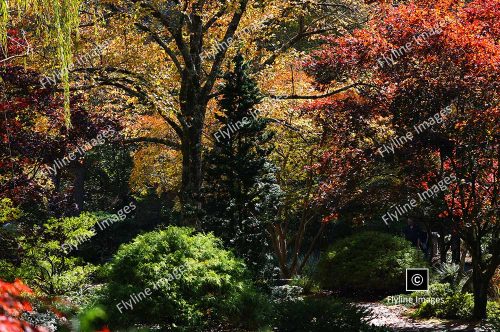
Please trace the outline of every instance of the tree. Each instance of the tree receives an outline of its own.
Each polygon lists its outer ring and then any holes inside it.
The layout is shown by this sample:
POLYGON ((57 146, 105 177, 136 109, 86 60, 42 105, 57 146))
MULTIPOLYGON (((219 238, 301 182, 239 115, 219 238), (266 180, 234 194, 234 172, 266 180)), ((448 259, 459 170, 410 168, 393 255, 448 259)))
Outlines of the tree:
POLYGON ((227 69, 227 62, 242 45, 252 64, 252 72, 264 72, 284 54, 319 35, 330 32, 342 33, 360 25, 366 14, 362 0, 348 5, 334 1, 317 4, 313 2, 287 2, 240 0, 236 2, 224 1, 174 1, 160 2, 148 0, 85 2, 78 0, 60 0, 46 1, 17 1, 9 8, 4 0, 0 9, 0 36, 5 40, 8 24, 24 27, 31 35, 40 37, 43 54, 34 53, 36 57, 56 54, 60 68, 65 96, 65 108, 68 113, 70 90, 81 89, 87 90, 105 86, 113 96, 118 91, 124 92, 124 108, 132 106, 139 111, 160 117, 170 128, 161 138, 137 137, 134 140, 178 150, 182 152, 182 176, 179 195, 186 224, 195 224, 197 219, 201 201, 203 135, 206 122, 216 94, 216 83, 227 69), (84 66, 73 67, 71 63, 72 55, 89 48, 93 43, 101 43, 104 38, 112 41, 112 47, 121 51, 84 66), (29 25, 30 20, 49 21, 48 27, 40 34, 29 25), (69 77, 82 84, 70 87, 69 77), (80 38, 73 41, 72 34, 80 38))
MULTIPOLYGON (((70 69, 69 74, 82 85, 70 89, 88 89, 105 86, 112 92, 121 91, 129 98, 123 104, 135 106, 139 111, 160 116, 171 129, 161 138, 137 137, 139 141, 179 150, 182 154, 182 177, 179 196, 184 210, 184 222, 193 224, 199 216, 187 212, 199 209, 201 200, 203 132, 210 105, 216 96, 216 83, 227 69, 227 63, 237 48, 244 44, 244 52, 249 54, 253 72, 262 71, 276 62, 279 57, 304 41, 329 31, 336 31, 356 25, 354 11, 345 6, 324 4, 264 1, 169 1, 160 3, 147 0, 126 1, 82 2, 79 20, 73 18, 74 12, 57 20, 57 10, 61 4, 57 0, 54 9, 37 6, 29 6, 28 14, 36 18, 47 16, 53 19, 55 28, 62 24, 64 32, 59 39, 65 41, 62 54, 68 54, 68 29, 72 27, 94 43, 105 35, 110 39, 118 36, 111 47, 121 47, 121 52, 101 63, 70 69), (342 12, 341 20, 334 16, 342 12), (104 26, 106 31, 97 37, 104 26)), ((61 5, 74 9, 78 1, 64 0, 61 5)), ((16 7, 11 7, 8 12, 12 18, 16 17, 16 7)), ((12 19, 14 23, 25 27, 28 22, 12 19)), ((67 68, 65 55, 60 62, 67 68)), ((81 43, 74 43, 82 50, 81 43)))
POLYGON ((477 110, 466 104, 461 107, 469 110, 465 112, 460 112, 452 130, 448 131, 443 144, 439 148, 444 161, 442 166, 445 172, 453 174, 458 180, 450 186, 450 190, 443 198, 445 207, 440 216, 451 221, 455 231, 464 241, 472 257, 473 271, 472 277, 474 296, 474 317, 481 318, 486 317, 486 308, 488 289, 492 278, 500 263, 500 231, 498 199, 500 187, 500 170, 499 166, 500 154, 500 146, 498 138, 498 120, 500 114, 498 106, 481 110, 477 110))
MULTIPOLYGON (((393 158, 392 151, 378 149, 392 145, 397 158, 405 157, 410 165, 422 165, 419 161, 432 159, 432 163, 415 178, 409 178, 404 182, 411 183, 417 188, 422 175, 427 174, 428 180, 420 185, 421 190, 446 176, 457 178, 457 183, 452 184, 440 194, 453 221, 453 229, 459 234, 472 254, 474 273, 475 318, 484 318, 486 314, 486 295, 485 288, 499 263, 498 180, 498 93, 497 83, 500 75, 499 23, 495 18, 499 9, 496 1, 480 0, 465 3, 450 1, 439 2, 431 0, 388 6, 381 6, 377 18, 370 21, 366 29, 356 30, 352 36, 327 38, 322 48, 314 53, 305 66, 314 76, 319 90, 347 82, 357 85, 357 91, 316 103, 313 108, 322 111, 333 111, 337 117, 347 113, 370 129, 370 123, 377 123, 387 128, 385 135, 371 135, 365 144, 357 140, 351 147, 365 147, 357 152, 358 158, 380 162, 385 158, 393 158), (412 137, 405 140, 406 145, 396 140, 410 133, 412 137), (448 116, 439 113, 448 106, 453 111, 448 116), (405 154, 397 152, 402 145, 405 154)), ((326 172, 327 184, 339 179, 335 172, 326 172)), ((335 185, 324 187, 326 194, 337 189, 335 185)), ((339 150, 332 146, 331 151, 339 150)))
POLYGON ((88 282, 88 278, 97 268, 82 261, 82 259, 74 256, 75 252, 89 241, 97 232, 99 226, 95 225, 107 215, 96 213, 82 213, 78 217, 56 218, 51 218, 42 225, 34 225, 29 221, 29 217, 20 211, 13 208, 11 204, 7 201, 0 206, 2 214, 7 217, 0 221, 2 242, 6 242, 15 239, 16 246, 9 249, 17 254, 12 257, 0 257, 1 272, 4 278, 13 276, 21 278, 36 290, 51 296, 64 294, 81 288, 83 283, 88 282))
MULTIPOLYGON (((105 131, 117 131, 119 126, 112 116, 94 111, 90 112, 91 101, 82 94, 71 95, 73 122, 71 129, 66 129, 64 117, 64 102, 58 92, 40 85, 43 75, 37 70, 14 64, 10 61, 4 62, 0 70, 0 82, 2 89, 0 96, 0 126, 2 130, 0 137, 0 162, 2 166, 0 173, 0 193, 31 208, 43 206, 43 197, 47 195, 49 209, 53 214, 74 213, 82 210, 84 205, 85 157, 80 151, 105 131), (77 156, 63 168, 56 167, 56 163, 72 153, 77 156), (52 186, 48 185, 48 180, 52 181, 52 186)), ((11 57, 22 54, 27 42, 23 40, 21 32, 14 30, 9 30, 7 50, 11 57)), ((117 141, 116 137, 109 137, 107 141, 117 141)), ((0 56, 0 61, 6 60, 5 56, 0 56)))
POLYGON ((0 2, 0 42, 3 58, 0 63, 8 61, 20 57, 27 57, 30 53, 30 47, 27 48, 26 53, 11 55, 7 46, 9 37, 8 30, 11 19, 21 21, 27 25, 29 21, 28 15, 33 15, 39 24, 46 24, 42 29, 35 29, 36 33, 49 40, 53 38, 57 57, 64 89, 64 99, 65 121, 67 128, 71 127, 69 112, 70 112, 70 105, 69 68, 72 64, 72 47, 73 43, 72 36, 80 22, 79 9, 83 0, 56 0, 52 1, 38 0, 34 0, 20 1, 16 0, 9 2, 5 0, 0 2), (28 14, 21 17, 18 13, 28 14))
POLYGON ((221 126, 214 134, 215 140, 212 150, 206 154, 205 199, 204 209, 206 213, 203 223, 204 230, 213 232, 224 240, 228 246, 233 247, 238 255, 244 258, 254 272, 262 272, 269 260, 270 254, 266 228, 275 221, 282 193, 275 176, 276 168, 268 159, 270 152, 269 143, 273 136, 272 132, 266 129, 268 121, 260 116, 256 106, 260 103, 261 95, 255 81, 249 77, 248 68, 241 55, 237 55, 234 60, 234 70, 226 74, 220 102, 221 114, 216 116, 221 126))

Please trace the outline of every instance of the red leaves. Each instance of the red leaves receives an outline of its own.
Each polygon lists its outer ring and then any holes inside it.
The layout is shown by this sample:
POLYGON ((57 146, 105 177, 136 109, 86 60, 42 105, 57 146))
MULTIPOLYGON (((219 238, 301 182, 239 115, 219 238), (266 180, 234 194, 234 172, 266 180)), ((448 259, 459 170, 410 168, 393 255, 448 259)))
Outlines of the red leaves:
POLYGON ((329 215, 324 217, 321 222, 324 223, 328 223, 332 221, 333 220, 337 220, 339 218, 339 214, 337 213, 333 213, 329 215))
MULTIPOLYGON (((328 149, 316 170, 323 178, 320 196, 333 212, 337 211, 343 197, 355 197, 355 178, 362 179, 367 167, 377 168, 388 160, 377 160, 376 153, 367 153, 393 138, 415 131, 414 126, 432 117, 446 107, 455 107, 444 123, 433 124, 432 129, 417 135, 408 149, 395 156, 397 165, 407 162, 410 175, 405 183, 416 190, 427 189, 444 176, 453 174, 458 178, 465 179, 465 183, 449 185, 451 194, 445 197, 452 218, 475 218, 474 214, 490 217, 492 191, 499 186, 493 182, 493 174, 498 174, 498 165, 492 165, 493 151, 496 146, 492 138, 498 127, 493 125, 499 118, 498 107, 491 106, 498 104, 498 83, 500 79, 500 47, 498 43, 500 28, 500 0, 478 0, 470 2, 458 2, 451 0, 422 0, 400 3, 396 6, 382 5, 364 29, 354 31, 351 35, 340 37, 333 36, 324 38, 324 44, 304 62, 307 72, 314 76, 317 88, 321 90, 331 90, 355 82, 362 82, 375 87, 359 86, 328 99, 316 101, 307 105, 306 110, 317 112, 316 120, 324 129, 323 141, 328 149), (454 159, 454 168, 448 165, 441 169, 435 165, 448 159, 454 159), (414 174, 417 165, 422 175, 414 174), (354 183, 349 192, 349 181, 354 183)), ((440 217, 448 216, 441 212, 440 217)))
POLYGON ((396 84, 410 77, 418 77, 426 79, 435 77, 433 84, 443 87, 448 85, 456 89, 491 84, 498 75, 500 52, 497 43, 500 26, 498 16, 500 12, 498 0, 478 0, 471 3, 453 5, 452 1, 439 2, 427 1, 383 8, 379 14, 374 16, 365 29, 356 31, 351 35, 339 38, 333 37, 325 38, 325 45, 313 54, 304 64, 308 72, 314 75, 318 86, 324 89, 328 84, 344 82, 348 79, 355 81, 371 72, 373 80, 390 81, 396 84), (461 69, 453 70, 450 65, 461 69))
POLYGON ((33 292, 19 280, 17 280, 13 283, 7 283, 0 280, 0 307, 2 311, 9 315, 14 316, 18 316, 21 312, 26 311, 32 311, 31 305, 25 301, 20 301, 16 298, 18 298, 25 294, 30 294, 33 292))
POLYGON ((29 324, 19 319, 18 318, 22 312, 33 311, 30 303, 22 298, 24 295, 33 293, 30 289, 19 280, 17 280, 13 283, 7 283, 0 280, 0 332, 21 332, 25 331, 42 332, 46 332, 46 329, 33 327, 29 324))
POLYGON ((111 332, 109 328, 106 326, 103 327, 103 328, 95 332, 111 332))

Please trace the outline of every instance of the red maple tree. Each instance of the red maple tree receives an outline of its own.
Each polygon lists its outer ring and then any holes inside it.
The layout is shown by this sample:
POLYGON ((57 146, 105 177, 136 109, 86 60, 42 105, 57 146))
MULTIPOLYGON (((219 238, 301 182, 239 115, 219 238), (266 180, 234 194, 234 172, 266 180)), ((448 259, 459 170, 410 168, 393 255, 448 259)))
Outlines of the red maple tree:
POLYGON ((377 12, 364 29, 355 30, 350 36, 325 38, 322 47, 305 62, 305 68, 315 79, 317 89, 321 91, 351 87, 320 102, 312 102, 308 108, 319 112, 319 119, 324 122, 326 142, 331 147, 320 167, 324 176, 323 197, 338 197, 349 181, 349 174, 359 177, 369 164, 382 164, 386 158, 398 161, 403 166, 417 172, 414 177, 409 177, 406 182, 424 190, 443 176, 455 176, 458 180, 440 195, 446 211, 440 216, 449 219, 471 253, 473 262, 474 318, 486 317, 487 286, 500 262, 500 248, 498 214, 499 109, 500 47, 498 43, 500 32, 500 2, 496 0, 478 0, 466 2, 426 0, 401 3, 396 6, 381 4, 377 12), (379 148, 390 139, 403 136, 412 133, 412 139, 397 147, 393 153, 380 153, 379 148), (436 115, 446 108, 452 110, 446 115, 441 115, 438 122, 436 115), (385 130, 373 133, 374 124, 385 130), (421 182, 426 177, 433 180, 421 182))

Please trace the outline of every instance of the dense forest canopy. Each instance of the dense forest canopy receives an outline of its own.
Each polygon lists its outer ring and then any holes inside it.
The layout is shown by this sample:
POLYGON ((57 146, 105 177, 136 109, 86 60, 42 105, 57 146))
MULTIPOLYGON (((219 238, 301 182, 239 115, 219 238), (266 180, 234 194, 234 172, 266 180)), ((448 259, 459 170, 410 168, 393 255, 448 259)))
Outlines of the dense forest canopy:
POLYGON ((471 320, 478 328, 496 330, 500 321, 499 156, 500 0, 418 0, 400 1, 310 0, 0 0, 0 331, 29 331, 189 330, 200 331, 370 331, 398 329, 397 322, 380 324, 377 315, 405 301, 413 317, 471 320))

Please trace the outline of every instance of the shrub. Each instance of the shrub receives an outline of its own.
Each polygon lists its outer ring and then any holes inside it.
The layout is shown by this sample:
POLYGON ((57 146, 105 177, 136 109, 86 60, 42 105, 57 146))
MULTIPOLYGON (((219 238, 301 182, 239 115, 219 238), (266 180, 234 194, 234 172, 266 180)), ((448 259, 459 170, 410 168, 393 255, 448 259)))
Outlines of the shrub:
POLYGON ((365 292, 381 292, 396 291, 404 289, 405 283, 405 268, 423 267, 427 266, 422 253, 403 238, 384 233, 371 231, 356 234, 340 240, 332 245, 321 257, 318 269, 318 278, 322 287, 329 289, 338 289, 357 290, 365 292))
POLYGON ((32 311, 31 303, 25 299, 26 296, 32 294, 31 290, 19 280, 12 283, 8 283, 0 280, 0 331, 24 331, 43 332, 44 329, 32 326, 29 322, 25 321, 22 316, 23 313, 32 311))
POLYGON ((106 214, 85 212, 76 217, 52 218, 46 220, 42 227, 35 225, 29 235, 17 237, 19 249, 19 262, 18 267, 6 260, 0 260, 0 275, 10 280, 15 276, 22 279, 37 292, 42 292, 49 296, 58 295, 65 295, 80 288, 83 284, 89 284, 97 267, 85 261, 81 258, 72 256, 69 251, 75 250, 82 243, 94 236, 93 226, 106 214))
POLYGON ((220 241, 211 234, 194 234, 194 230, 187 228, 169 227, 164 230, 151 232, 137 237, 132 243, 121 246, 119 250, 108 267, 109 284, 104 289, 101 302, 106 306, 112 327, 126 327, 135 324, 151 325, 155 324, 180 330, 191 327, 201 328, 202 326, 233 323, 237 325, 257 325, 257 320, 265 317, 266 301, 252 286, 247 276, 247 271, 243 262, 221 247, 220 241), (131 301, 132 295, 140 297, 140 301, 134 301, 132 309, 127 309, 122 305, 118 310, 117 305, 122 301, 131 301))
POLYGON ((320 289, 318 282, 309 276, 303 275, 299 276, 295 276, 290 282, 290 286, 297 286, 302 288, 304 294, 308 294, 317 293, 320 289))
POLYGON ((300 301, 303 300, 302 293, 303 295, 303 288, 299 286, 289 285, 284 285, 278 286, 271 287, 271 297, 273 301, 277 303, 282 302, 300 301))
MULTIPOLYGON (((416 317, 433 317, 451 319, 471 319, 474 305, 473 296, 471 293, 463 293, 456 291, 448 284, 440 284, 436 283, 431 285, 428 292, 415 292, 410 295, 415 298, 426 297, 430 299, 420 302, 413 316, 416 317), (441 301, 436 301, 438 299, 441 301)), ((500 306, 494 302, 488 302, 487 311, 488 319, 488 323, 498 329, 500 320, 500 306)))
POLYGON ((490 328, 494 331, 500 331, 500 303, 498 302, 488 302, 487 309, 487 319, 486 321, 490 328))
POLYGON ((449 283, 451 287, 454 291, 459 291, 463 290, 464 286, 470 278, 471 273, 466 273, 461 270, 460 265, 453 263, 443 263, 435 269, 435 275, 438 283, 449 283))
POLYGON ((435 298, 445 298, 451 296, 455 293, 455 291, 451 286, 449 283, 434 283, 429 286, 429 290, 427 291, 422 291, 414 292, 410 295, 414 298, 430 297, 435 298))
POLYGON ((456 293, 432 304, 430 301, 425 301, 420 304, 417 310, 414 314, 415 317, 434 317, 450 319, 468 319, 472 317, 473 303, 473 296, 469 293, 456 293))
POLYGON ((275 309, 276 313, 274 324, 278 331, 283 332, 301 332, 305 331, 310 332, 320 332, 327 331, 331 332, 342 331, 354 332, 365 331, 385 331, 381 328, 371 327, 364 323, 363 319, 367 313, 357 308, 351 304, 332 298, 307 298, 302 301, 294 301, 284 302, 277 304, 275 309))

